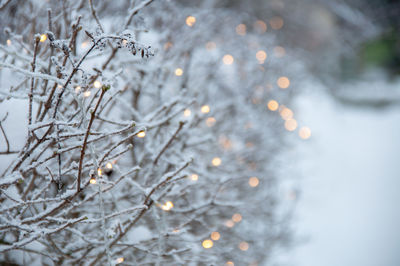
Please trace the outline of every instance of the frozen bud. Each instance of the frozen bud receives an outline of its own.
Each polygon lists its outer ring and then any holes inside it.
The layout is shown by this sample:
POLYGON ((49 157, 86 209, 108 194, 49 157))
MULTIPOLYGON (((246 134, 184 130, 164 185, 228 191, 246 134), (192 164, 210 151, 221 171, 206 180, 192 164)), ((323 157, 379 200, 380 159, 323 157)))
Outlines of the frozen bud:
POLYGON ((133 147, 132 143, 131 145, 130 143, 127 147, 128 149, 132 149, 133 147))
POLYGON ((90 114, 93 114, 94 113, 94 109, 92 108, 90 108, 89 111, 90 114))
POLYGON ((52 43, 55 39, 55 37, 53 33, 49 31, 46 32, 46 33, 48 37, 48 38, 52 43))
POLYGON ((35 41, 38 42, 39 42, 41 37, 40 34, 35 34, 34 37, 35 41))

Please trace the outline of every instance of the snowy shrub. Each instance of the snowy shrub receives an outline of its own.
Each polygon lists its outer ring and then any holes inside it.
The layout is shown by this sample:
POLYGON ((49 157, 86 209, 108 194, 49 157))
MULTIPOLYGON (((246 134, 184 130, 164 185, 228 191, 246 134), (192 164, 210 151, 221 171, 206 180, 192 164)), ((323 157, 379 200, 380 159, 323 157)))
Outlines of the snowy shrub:
POLYGON ((284 141, 282 122, 274 104, 268 110, 267 103, 272 99, 290 105, 290 94, 280 93, 273 85, 286 65, 262 51, 274 48, 274 38, 248 28, 245 38, 235 32, 235 27, 243 21, 252 21, 250 17, 231 10, 218 9, 206 10, 184 7, 171 2, 129 1, 33 1, 12 1, 2 8, 0 23, 7 24, 0 47, 0 104, 12 103, 10 108, 1 108, 1 157, 6 159, 1 163, 0 192, 0 261, 28 265, 112 265, 117 264, 144 265, 220 265, 233 263, 243 265, 272 262, 276 249, 290 244, 290 208, 282 207, 276 170, 277 159, 284 141), (20 125, 25 138, 22 146, 7 128, 11 123, 20 125), (9 121, 14 112, 26 114, 25 121, 9 121))

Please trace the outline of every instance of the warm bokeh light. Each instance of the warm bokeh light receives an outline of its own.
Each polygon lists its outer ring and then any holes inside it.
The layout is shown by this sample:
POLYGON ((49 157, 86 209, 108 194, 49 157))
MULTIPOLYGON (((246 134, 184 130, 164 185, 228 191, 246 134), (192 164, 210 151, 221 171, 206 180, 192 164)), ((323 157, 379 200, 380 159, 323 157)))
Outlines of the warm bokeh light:
POLYGON ((182 76, 183 72, 184 71, 180 68, 176 68, 175 71, 175 75, 178 76, 182 76))
POLYGON ((207 105, 203 105, 201 108, 201 112, 204 113, 209 113, 210 111, 210 107, 207 105))
POLYGON ((208 127, 212 127, 216 122, 216 119, 214 117, 210 117, 206 119, 206 124, 208 127))
POLYGON ((211 235, 211 239, 215 241, 219 240, 220 238, 220 233, 218 232, 212 232, 211 235))
POLYGON ((224 149, 228 150, 232 148, 232 144, 233 145, 231 140, 226 137, 227 136, 222 135, 219 139, 219 143, 224 149))
POLYGON ((193 181, 197 181, 199 177, 197 174, 192 174, 191 177, 192 182, 193 181))
POLYGON ((243 251, 247 251, 249 247, 249 244, 247 242, 243 241, 239 244, 239 249, 243 251))
POLYGON ((285 121, 285 126, 286 130, 290 131, 294 131, 297 127, 297 121, 294 119, 289 119, 285 121))
POLYGON ((276 111, 277 110, 279 106, 278 102, 274 100, 270 100, 267 105, 269 110, 274 111, 276 111))
POLYGON ((216 157, 212 159, 212 165, 215 166, 220 166, 222 162, 222 160, 218 157, 216 157))
POLYGON ((216 43, 212 42, 207 42, 206 45, 206 49, 210 51, 216 49, 216 43))
POLYGON ((311 132, 310 128, 303 126, 305 127, 301 127, 299 131, 299 134, 300 138, 305 139, 303 140, 310 138, 311 136, 311 132))
POLYGON ((257 20, 254 24, 254 26, 255 30, 259 33, 263 33, 267 31, 267 25, 264 21, 260 20, 257 20))
POLYGON ((191 114, 191 110, 189 109, 185 109, 183 114, 185 117, 189 117, 191 114))
POLYGON ((161 209, 165 211, 168 211, 172 209, 174 205, 173 204, 171 201, 167 201, 164 205, 161 206, 161 209))
POLYGON ((227 65, 229 65, 233 64, 234 60, 233 56, 229 54, 225 55, 223 57, 223 63, 227 65))
POLYGON ((83 96, 86 98, 90 97, 91 93, 91 92, 92 91, 88 90, 84 92, 83 96))
POLYGON ((98 89, 99 88, 100 88, 102 84, 101 83, 100 81, 96 80, 93 84, 94 87, 98 89))
POLYGON ((7 42, 7 46, 11 46, 12 43, 11 40, 7 39, 6 44, 7 42))
POLYGON ((246 35, 246 25, 244 24, 240 24, 236 26, 236 32, 237 34, 242 36, 246 35))
POLYGON ((276 46, 275 48, 274 46, 273 52, 274 50, 274 55, 279 58, 284 56, 286 52, 284 48, 280 46, 276 46))
POLYGON ((235 225, 234 221, 230 220, 228 220, 225 222, 225 226, 229 228, 231 228, 235 225))
POLYGON ((88 48, 86 47, 90 44, 88 43, 90 42, 86 41, 81 44, 81 48, 83 49, 88 48))
POLYGON ((208 249, 213 247, 213 241, 209 239, 207 239, 203 241, 202 244, 203 248, 208 249))
POLYGON ((141 131, 136 135, 140 138, 144 138, 146 136, 146 132, 145 131, 141 131))
POLYGON ((170 50, 168 49, 172 48, 173 45, 172 42, 168 42, 164 44, 164 50, 170 50))
POLYGON ((283 76, 281 77, 279 77, 277 81, 277 85, 282 89, 285 89, 289 87, 290 85, 290 81, 287 77, 283 76))
POLYGON ((259 179, 256 177, 250 177, 248 182, 251 187, 257 187, 259 183, 259 179))
POLYGON ((231 261, 227 261, 225 264, 225 266, 234 266, 234 263, 231 261))
POLYGON ((100 178, 102 175, 102 169, 100 168, 98 168, 97 173, 100 178))
POLYGON ((106 169, 110 169, 109 170, 113 169, 113 166, 111 162, 106 163, 106 167, 105 165, 106 169))
POLYGON ((186 24, 190 27, 192 27, 196 22, 196 18, 193 16, 188 16, 186 19, 186 24))
POLYGON ((90 184, 96 184, 97 182, 95 178, 93 176, 90 180, 90 184))
POLYGON ((240 222, 242 220, 242 216, 238 213, 236 213, 232 216, 232 220, 236 223, 240 222))
POLYGON ((42 34, 40 37, 40 42, 45 42, 47 39, 47 35, 46 34, 42 34))
POLYGON ((280 111, 280 116, 281 114, 282 119, 287 120, 292 119, 293 117, 293 111, 290 109, 286 107, 283 107, 280 111))
POLYGON ((124 258, 123 257, 119 257, 118 259, 117 257, 116 264, 120 264, 120 263, 124 262, 124 258))
POLYGON ((82 87, 78 86, 76 87, 75 88, 75 93, 78 94, 79 94, 80 90, 82 89, 80 88, 82 87))
POLYGON ((281 29, 283 27, 284 23, 283 19, 281 17, 278 16, 271 18, 269 21, 270 24, 272 29, 277 30, 281 29))
POLYGON ((267 56, 266 52, 262 50, 261 50, 256 53, 256 57, 259 62, 260 63, 264 63, 265 59, 266 61, 267 56))

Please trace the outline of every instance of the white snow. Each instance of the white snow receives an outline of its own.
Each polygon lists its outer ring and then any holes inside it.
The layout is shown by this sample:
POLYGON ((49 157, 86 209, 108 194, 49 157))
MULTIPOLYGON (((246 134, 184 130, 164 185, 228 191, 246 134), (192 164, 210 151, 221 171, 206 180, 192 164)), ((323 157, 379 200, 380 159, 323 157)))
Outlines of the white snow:
POLYGON ((307 95, 303 95, 297 100, 301 119, 309 125, 312 131, 311 139, 298 145, 295 152, 300 160, 298 169, 303 177, 301 182, 302 192, 297 211, 297 234, 308 237, 309 241, 296 248, 289 260, 291 265, 304 266, 374 266, 378 265, 393 266, 400 266, 400 231, 397 227, 400 223, 400 208, 398 204, 400 197, 398 190, 400 186, 400 137, 400 106, 382 110, 372 109, 358 109, 337 104, 329 96, 316 92, 321 88, 316 88, 307 95))

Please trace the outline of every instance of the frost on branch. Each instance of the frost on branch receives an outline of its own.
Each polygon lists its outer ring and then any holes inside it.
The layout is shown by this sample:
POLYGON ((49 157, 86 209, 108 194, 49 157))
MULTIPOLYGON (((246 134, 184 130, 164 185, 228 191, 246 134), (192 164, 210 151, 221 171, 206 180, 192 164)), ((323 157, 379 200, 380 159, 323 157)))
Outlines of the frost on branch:
MULTIPOLYGON (((13 76, 8 80, 1 79, 2 88, 0 101, 22 101, 29 121, 20 124, 26 132, 23 145, 14 149, 15 141, 11 137, 8 155, 9 164, 2 166, 0 189, 0 261, 24 264, 26 259, 37 264, 70 265, 110 265, 121 263, 158 265, 221 264, 231 260, 241 264, 268 262, 278 247, 289 242, 287 211, 280 208, 276 174, 271 168, 282 141, 281 130, 275 127, 279 114, 266 111, 265 103, 272 97, 290 104, 288 96, 277 95, 261 86, 269 74, 273 80, 281 66, 272 62, 270 73, 257 63, 248 60, 247 48, 239 42, 234 33, 220 31, 221 24, 247 18, 228 10, 218 10, 218 16, 209 11, 193 10, 169 3, 152 3, 148 0, 133 6, 127 3, 89 2, 51 2, 47 12, 35 0, 16 6, 16 16, 27 13, 29 6, 34 23, 13 19, 13 31, 8 31, 9 44, 1 45, 1 74, 13 76), (184 23, 186 15, 193 13, 205 23, 189 27, 184 23), (220 58, 229 53, 234 54, 234 65, 223 64, 220 58), (213 50, 206 44, 211 42, 222 46, 213 50), (43 32, 38 39, 32 39, 36 31, 43 32), (142 43, 151 43, 155 50, 142 43)), ((249 32, 249 39, 259 41, 268 48, 274 41, 249 32)))

